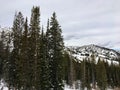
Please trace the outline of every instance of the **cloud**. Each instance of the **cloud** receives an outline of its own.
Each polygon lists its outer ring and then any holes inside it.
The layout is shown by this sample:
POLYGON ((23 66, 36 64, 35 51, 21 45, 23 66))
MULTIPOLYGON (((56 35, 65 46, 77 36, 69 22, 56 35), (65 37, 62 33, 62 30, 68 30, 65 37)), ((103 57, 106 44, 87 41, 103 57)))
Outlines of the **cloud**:
POLYGON ((51 16, 52 12, 56 11, 58 17, 57 17, 62 28, 64 37, 65 39, 65 45, 75 45, 79 46, 87 44, 97 44, 108 47, 113 48, 120 48, 120 39, 119 41, 120 35, 119 37, 120 31, 120 4, 119 6, 120 0, 65 0, 21 0, 1 0, 0 3, 1 8, 0 9, 1 13, 0 14, 0 25, 4 27, 5 26, 12 26, 14 15, 15 11, 22 11, 24 15, 24 16, 28 16, 29 19, 30 17, 31 8, 36 5, 41 7, 41 26, 42 24, 46 26, 47 19, 51 16))

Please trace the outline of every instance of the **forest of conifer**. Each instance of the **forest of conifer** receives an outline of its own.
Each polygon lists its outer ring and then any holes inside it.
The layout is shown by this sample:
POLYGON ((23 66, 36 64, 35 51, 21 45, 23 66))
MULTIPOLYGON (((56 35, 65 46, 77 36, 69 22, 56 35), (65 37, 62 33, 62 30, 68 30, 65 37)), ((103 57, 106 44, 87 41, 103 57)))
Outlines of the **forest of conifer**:
POLYGON ((105 90, 108 88, 113 88, 120 87, 120 64, 117 65, 113 63, 111 64, 103 60, 99 59, 97 63, 96 64, 94 54, 91 56, 92 60, 86 59, 80 62, 76 62, 72 57, 70 53, 65 49, 66 47, 64 44, 64 39, 62 35, 62 30, 57 19, 56 13, 54 12, 51 17, 46 24, 47 24, 47 27, 42 26, 40 21, 40 17, 41 13, 39 7, 33 7, 31 11, 31 16, 29 21, 27 17, 25 18, 22 13, 23 12, 16 12, 14 17, 13 24, 11 31, 6 35, 6 30, 2 31, 0 37, 0 78, 8 88, 10 90, 64 90, 65 85, 69 85, 71 88, 75 85, 76 90, 77 89, 84 90, 87 88, 87 90, 91 90, 96 88, 100 88, 100 90, 105 90))

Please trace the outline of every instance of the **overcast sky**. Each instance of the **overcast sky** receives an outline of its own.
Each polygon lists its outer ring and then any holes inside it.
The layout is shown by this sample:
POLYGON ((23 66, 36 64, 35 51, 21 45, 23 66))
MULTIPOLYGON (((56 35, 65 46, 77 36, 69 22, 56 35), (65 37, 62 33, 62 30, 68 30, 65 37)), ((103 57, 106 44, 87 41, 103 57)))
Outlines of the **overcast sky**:
POLYGON ((43 24, 45 27, 46 25, 47 20, 55 10, 56 14, 57 12, 57 16, 60 24, 62 28, 65 41, 65 45, 71 46, 72 45, 76 46, 80 45, 79 46, 91 44, 95 44, 107 47, 116 49, 120 49, 120 0, 0 0, 0 25, 3 27, 11 27, 12 25, 15 12, 16 11, 21 11, 25 17, 30 17, 31 9, 34 6, 40 6, 41 12, 41 25, 43 24))

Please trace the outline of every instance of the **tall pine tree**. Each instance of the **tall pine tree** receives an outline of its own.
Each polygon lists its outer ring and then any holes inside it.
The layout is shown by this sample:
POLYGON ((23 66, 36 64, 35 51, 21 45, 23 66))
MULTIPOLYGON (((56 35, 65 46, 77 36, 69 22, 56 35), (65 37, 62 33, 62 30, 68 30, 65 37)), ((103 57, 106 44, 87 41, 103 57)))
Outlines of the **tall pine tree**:
POLYGON ((21 45, 20 62, 21 60, 21 80, 22 84, 23 88, 22 86, 23 90, 28 90, 28 87, 30 87, 29 82, 30 84, 29 80, 30 82, 29 71, 30 73, 29 68, 29 59, 28 55, 29 57, 28 46, 28 31, 29 27, 28 26, 28 22, 27 17, 24 24, 24 29, 23 34, 21 38, 22 38, 21 45))
POLYGON ((62 82, 63 78, 62 71, 62 66, 63 52, 64 46, 63 42, 63 38, 61 34, 62 32, 58 22, 56 18, 56 14, 54 12, 53 15, 51 18, 50 25, 50 29, 48 29, 46 34, 47 38, 47 45, 49 46, 48 49, 49 67, 50 71, 49 76, 50 74, 50 80, 51 88, 54 90, 62 90, 63 88, 63 80, 62 82))
POLYGON ((13 31, 13 48, 11 58, 12 62, 11 60, 11 68, 12 72, 11 70, 12 74, 11 72, 12 75, 11 75, 13 82, 12 83, 13 87, 18 88, 20 88, 22 83, 21 82, 21 76, 22 78, 20 71, 21 73, 21 63, 20 59, 21 47, 21 42, 22 40, 21 39, 24 26, 24 20, 23 16, 21 12, 19 12, 15 14, 15 18, 14 19, 12 33, 13 31))
POLYGON ((42 30, 42 32, 40 38, 39 52, 38 59, 37 67, 38 81, 37 80, 38 84, 37 82, 38 86, 37 86, 39 90, 45 90, 49 89, 49 67, 48 66, 49 62, 48 64, 47 54, 46 39, 45 35, 43 31, 43 27, 42 30))
POLYGON ((5 43, 4 45, 5 41, 4 43, 5 39, 5 33, 6 32, 2 31, 0 37, 0 81, 2 79, 3 75, 3 68, 5 56, 5 43))
POLYGON ((37 85, 36 87, 37 83, 37 78, 38 80, 37 75, 38 77, 37 72, 37 68, 38 58, 39 44, 40 30, 40 12, 39 7, 33 7, 32 10, 30 24, 29 40, 29 47, 28 45, 29 49, 29 60, 30 68, 29 66, 30 70, 30 74, 31 80, 30 78, 31 86, 30 84, 31 87, 36 89, 37 90, 37 85))

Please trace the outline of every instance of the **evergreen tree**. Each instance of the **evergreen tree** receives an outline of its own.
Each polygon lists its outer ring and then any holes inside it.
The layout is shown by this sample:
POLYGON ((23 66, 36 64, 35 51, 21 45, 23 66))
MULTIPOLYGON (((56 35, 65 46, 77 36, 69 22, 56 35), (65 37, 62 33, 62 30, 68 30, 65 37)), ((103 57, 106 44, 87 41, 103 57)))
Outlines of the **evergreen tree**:
POLYGON ((56 14, 54 12, 53 15, 51 18, 50 25, 50 29, 48 29, 46 34, 47 38, 47 45, 49 46, 48 49, 49 67, 50 71, 49 76, 50 74, 50 80, 51 88, 54 90, 62 90, 63 88, 63 81, 62 68, 63 52, 64 47, 63 42, 63 38, 61 34, 62 32, 58 22, 56 18, 56 14))
POLYGON ((71 55, 69 55, 69 64, 68 62, 69 66, 69 73, 68 80, 69 78, 68 82, 69 80, 69 84, 72 88, 73 87, 73 83, 74 83, 76 77, 75 76, 74 65, 73 60, 71 55))
POLYGON ((64 75, 64 79, 66 82, 66 84, 69 84, 69 78, 68 80, 69 72, 69 62, 70 58, 68 53, 67 52, 66 50, 64 54, 64 58, 63 61, 64 59, 63 67, 64 73, 63 71, 64 75))
POLYGON ((38 58, 39 44, 40 30, 40 25, 39 27, 40 23, 40 12, 39 7, 33 7, 32 10, 31 18, 30 22, 30 26, 29 39, 29 47, 28 45, 29 49, 29 64, 30 68, 29 66, 30 71, 29 74, 31 78, 30 77, 31 86, 30 84, 31 88, 33 88, 37 89, 37 88, 36 84, 37 86, 37 79, 38 81, 37 74, 37 68, 38 58))
POLYGON ((116 87, 120 87, 119 86, 120 79, 119 78, 120 76, 117 75, 119 75, 118 71, 119 73, 119 68, 118 70, 119 66, 117 65, 115 65, 115 71, 114 69, 115 78, 115 82, 114 82, 116 87))
POLYGON ((110 76, 111 82, 110 80, 110 85, 113 89, 115 86, 115 74, 114 70, 115 72, 115 67, 113 62, 112 62, 109 68, 110 68, 110 76))
POLYGON ((71 57, 67 51, 65 51, 64 56, 63 63, 64 61, 63 66, 64 73, 63 71, 64 75, 64 80, 66 81, 66 85, 67 84, 71 87, 72 87, 74 80, 74 74, 73 76, 74 72, 73 69, 74 71, 73 67, 74 63, 73 64, 72 55, 71 57))
POLYGON ((96 85, 96 73, 95 70, 96 72, 95 68, 96 69, 95 65, 96 67, 95 62, 96 61, 95 58, 94 52, 91 56, 91 78, 92 84, 92 88, 97 88, 95 87, 96 85))
POLYGON ((91 90, 91 85, 90 87, 91 82, 90 77, 91 76, 90 73, 91 75, 90 69, 91 65, 90 64, 90 60, 87 60, 86 63, 86 84, 87 90, 91 90))
POLYGON ((44 34, 43 29, 42 30, 42 31, 40 39, 39 53, 38 57, 39 55, 38 60, 39 58, 37 65, 37 72, 38 76, 39 80, 38 78, 38 84, 37 82, 38 86, 38 89, 41 90, 45 90, 49 89, 49 71, 48 64, 49 64, 46 55, 47 57, 46 53, 47 54, 46 42, 46 38, 44 34))
POLYGON ((97 75, 97 84, 101 90, 106 90, 107 84, 107 78, 106 71, 105 67, 104 62, 99 59, 96 70, 96 75, 97 73, 96 77, 97 75))
POLYGON ((7 85, 9 90, 10 90, 11 86, 11 81, 9 76, 10 74, 9 69, 10 71, 10 66, 11 52, 10 53, 11 45, 11 39, 12 41, 11 33, 8 33, 7 36, 8 37, 6 41, 5 52, 5 59, 3 63, 4 63, 3 68, 4 69, 3 72, 3 78, 7 84, 5 85, 7 85))
POLYGON ((28 79, 30 79, 29 74, 30 70, 29 72, 29 59, 28 55, 29 57, 28 46, 28 31, 29 27, 28 29, 28 24, 27 17, 24 24, 24 29, 23 34, 21 38, 22 38, 21 45, 21 51, 20 55, 21 67, 21 80, 23 88, 23 90, 29 90, 27 89, 29 86, 30 81, 29 83, 30 80, 28 79))
POLYGON ((5 32, 3 31, 1 32, 0 41, 0 81, 2 79, 3 75, 3 68, 5 56, 5 43, 4 45, 5 41, 4 43, 5 36, 5 32))
POLYGON ((86 64, 84 59, 81 63, 81 89, 84 90, 86 85, 86 64))
POLYGON ((24 20, 23 16, 21 12, 17 13, 16 13, 13 24, 13 29, 12 27, 13 35, 13 49, 11 57, 12 62, 11 60, 11 68, 12 72, 11 70, 12 74, 11 72, 12 75, 11 76, 13 81, 12 85, 13 83, 13 87, 18 88, 20 88, 22 83, 21 83, 20 79, 21 81, 21 72, 20 74, 21 68, 21 63, 20 58, 21 48, 20 50, 21 46, 21 39, 22 33, 24 26, 24 20))
POLYGON ((106 71, 107 79, 108 88, 110 85, 111 87, 111 70, 110 69, 111 65, 108 65, 110 64, 106 61, 105 63, 104 61, 106 71))

